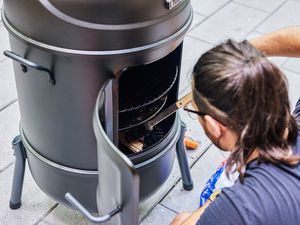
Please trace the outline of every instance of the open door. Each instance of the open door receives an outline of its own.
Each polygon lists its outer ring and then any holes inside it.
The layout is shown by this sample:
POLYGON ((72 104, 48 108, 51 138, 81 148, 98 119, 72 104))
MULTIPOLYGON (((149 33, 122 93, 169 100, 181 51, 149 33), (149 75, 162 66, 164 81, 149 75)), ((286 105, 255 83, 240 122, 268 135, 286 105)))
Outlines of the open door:
POLYGON ((100 92, 98 96, 94 113, 93 120, 94 131, 97 139, 98 162, 99 178, 99 183, 97 193, 97 203, 100 216, 101 215, 107 214, 119 207, 122 209, 116 214, 105 224, 114 225, 138 225, 139 186, 139 175, 133 164, 126 155, 125 155, 117 148, 117 144, 114 144, 115 138, 115 121, 117 124, 117 117, 118 109, 117 105, 118 93, 115 80, 110 80, 100 92))

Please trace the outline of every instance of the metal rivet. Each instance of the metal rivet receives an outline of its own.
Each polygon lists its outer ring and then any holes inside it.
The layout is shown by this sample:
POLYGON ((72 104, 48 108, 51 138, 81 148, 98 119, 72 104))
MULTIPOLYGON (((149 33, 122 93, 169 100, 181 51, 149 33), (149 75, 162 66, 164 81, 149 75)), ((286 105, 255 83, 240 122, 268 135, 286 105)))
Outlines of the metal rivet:
POLYGON ((24 73, 26 73, 28 71, 26 66, 21 64, 21 68, 24 73))

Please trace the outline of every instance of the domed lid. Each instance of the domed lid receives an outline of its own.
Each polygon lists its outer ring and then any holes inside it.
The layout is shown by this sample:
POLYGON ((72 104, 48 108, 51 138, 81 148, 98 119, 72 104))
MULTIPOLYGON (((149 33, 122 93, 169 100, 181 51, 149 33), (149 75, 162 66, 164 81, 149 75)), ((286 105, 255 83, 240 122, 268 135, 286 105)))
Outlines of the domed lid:
POLYGON ((191 11, 190 0, 91 0, 87 1, 81 0, 28 0, 24 1, 16 0, 4 0, 3 17, 3 21, 10 31, 21 34, 26 37, 42 43, 58 47, 83 50, 116 50, 141 47, 161 41, 180 33, 185 33, 191 20, 191 11))

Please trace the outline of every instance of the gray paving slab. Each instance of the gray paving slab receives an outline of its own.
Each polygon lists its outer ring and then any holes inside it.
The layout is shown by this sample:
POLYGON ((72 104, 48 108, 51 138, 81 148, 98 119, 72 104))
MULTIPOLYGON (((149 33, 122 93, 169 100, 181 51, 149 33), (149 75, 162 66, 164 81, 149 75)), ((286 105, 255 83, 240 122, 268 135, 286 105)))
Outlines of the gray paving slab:
MULTIPOLYGON (((0 111, 0 144, 1 142, 0 153, 1 157, 0 158, 0 172, 4 170, 7 166, 14 162, 14 158, 13 153, 11 142, 15 136, 17 136, 19 132, 18 131, 18 122, 20 118, 19 110, 17 102, 12 105, 4 110, 0 111)), ((1 193, 1 188, 0 191, 1 193)))
POLYGON ((184 90, 185 89, 189 86, 190 86, 191 80, 191 73, 193 68, 195 64, 199 58, 205 51, 209 50, 212 46, 211 44, 198 40, 192 37, 186 36, 183 46, 182 64, 180 82, 180 91, 184 90))
POLYGON ((289 26, 299 26, 300 22, 300 18, 299 14, 300 10, 300 1, 291 0, 289 1, 288 1, 283 5, 269 17, 263 23, 258 26, 255 30, 261 33, 265 33, 270 32, 274 30, 289 26))
POLYGON ((296 73, 300 74, 300 59, 298 58, 290 58, 283 64, 283 68, 290 70, 296 73))
POLYGON ((8 207, 10 196, 11 191, 13 170, 13 166, 11 166, 4 171, 0 173, 0 219, 0 224, 7 225, 31 225, 36 223, 41 218, 46 215, 50 208, 51 208, 56 204, 53 201, 44 194, 43 194, 35 183, 29 171, 27 166, 25 176, 24 182, 22 200, 22 206, 17 210, 12 210, 8 207))
POLYGON ((216 11, 229 2, 231 1, 229 0, 192 0, 191 3, 194 10, 195 11, 201 14, 206 15, 210 15, 216 11))
POLYGON ((268 57, 268 59, 274 63, 279 67, 283 67, 282 66, 288 59, 284 57, 268 57))
POLYGON ((195 210, 199 207, 199 197, 202 190, 205 184, 209 178, 215 171, 223 159, 225 159, 224 154, 220 153, 222 152, 214 146, 211 146, 205 153, 192 168, 191 172, 194 180, 194 189, 191 191, 185 191, 180 185, 176 185, 176 187, 162 200, 161 204, 172 210, 176 212, 191 212, 195 210))
POLYGON ((90 225, 94 224, 89 221, 81 214, 80 213, 61 205, 59 205, 41 221, 38 223, 36 224, 41 225, 62 225, 66 224, 73 225, 73 224, 80 225, 90 225))
POLYGON ((248 1, 242 0, 234 0, 234 1, 242 4, 246 6, 252 7, 263 10, 268 12, 272 12, 282 5, 286 0, 263 0, 265 1, 257 0, 246 0, 248 1))
POLYGON ((246 39, 250 40, 253 39, 262 35, 263 34, 256 31, 253 31, 247 35, 246 39))
POLYGON ((289 93, 289 97, 291 105, 292 110, 296 104, 296 103, 300 96, 300 90, 299 92, 300 82, 300 75, 291 71, 284 69, 283 70, 283 71, 288 79, 289 93))
POLYGON ((13 71, 12 62, 9 60, 5 60, 0 62, 0 81, 1 79, 0 86, 0 110, 12 101, 16 100, 17 96, 16 88, 15 83, 13 71))
POLYGON ((206 17, 206 16, 200 14, 194 11, 193 17, 193 21, 191 26, 189 30, 191 30, 204 20, 206 17))
MULTIPOLYGON (((2 9, 3 4, 3 0, 0 0, 0 9, 2 9)), ((0 24, 1 22, 1 15, 0 17, 0 24)))
POLYGON ((196 38, 215 44, 225 40, 229 38, 233 38, 237 40, 244 38, 251 30, 259 24, 262 20, 268 16, 268 13, 252 8, 247 7, 233 2, 231 2, 221 9, 215 14, 211 17, 210 17, 191 31, 190 35, 196 38))
POLYGON ((158 204, 149 215, 141 224, 142 225, 166 225, 170 224, 170 223, 176 215, 176 213, 175 213, 170 210, 159 204, 158 204))

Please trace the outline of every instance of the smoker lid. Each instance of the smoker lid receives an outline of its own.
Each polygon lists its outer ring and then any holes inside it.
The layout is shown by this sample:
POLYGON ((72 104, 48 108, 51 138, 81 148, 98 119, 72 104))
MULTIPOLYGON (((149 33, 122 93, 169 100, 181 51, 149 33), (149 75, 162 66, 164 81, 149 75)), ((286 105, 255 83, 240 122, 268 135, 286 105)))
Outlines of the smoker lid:
POLYGON ((140 47, 161 41, 173 35, 182 36, 187 30, 191 22, 192 12, 189 0, 108 0, 110 1, 92 0, 87 1, 79 0, 70 0, 66 1, 56 0, 28 0, 24 1, 16 0, 4 0, 4 5, 2 14, 4 23, 9 30, 17 35, 19 33, 26 37, 42 43, 59 47, 82 50, 116 50, 140 47))

